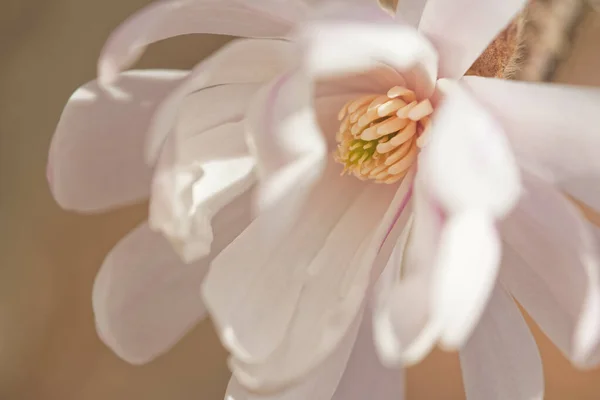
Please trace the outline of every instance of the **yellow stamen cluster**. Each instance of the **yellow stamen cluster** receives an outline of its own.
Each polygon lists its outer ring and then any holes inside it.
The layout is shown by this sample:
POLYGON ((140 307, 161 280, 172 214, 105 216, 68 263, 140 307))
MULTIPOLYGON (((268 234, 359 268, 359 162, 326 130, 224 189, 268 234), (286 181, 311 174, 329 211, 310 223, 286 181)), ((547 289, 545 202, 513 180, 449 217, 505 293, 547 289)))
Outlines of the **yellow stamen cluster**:
POLYGON ((428 99, 417 101, 414 92, 404 87, 396 86, 389 90, 386 95, 366 95, 347 103, 341 110, 338 117, 341 122, 336 138, 338 146, 335 156, 336 161, 344 165, 343 174, 349 173, 362 180, 372 179, 377 183, 395 183, 403 177, 414 162, 424 139, 423 135, 429 124, 429 117, 433 111, 432 104, 428 99))

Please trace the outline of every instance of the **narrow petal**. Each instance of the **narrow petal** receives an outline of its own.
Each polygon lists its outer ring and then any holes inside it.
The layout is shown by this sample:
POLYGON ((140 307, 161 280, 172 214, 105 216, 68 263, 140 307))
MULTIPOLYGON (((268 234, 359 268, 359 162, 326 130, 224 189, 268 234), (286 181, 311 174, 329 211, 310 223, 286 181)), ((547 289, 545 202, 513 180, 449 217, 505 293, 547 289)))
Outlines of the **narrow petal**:
POLYGON ((597 242, 590 229, 589 225, 569 200, 550 185, 533 176, 528 176, 526 183, 527 189, 517 208, 501 225, 501 232, 506 245, 500 277, 502 282, 565 355, 580 365, 585 366, 600 342, 600 281, 597 242))
POLYGON ((463 75, 492 41, 517 15, 527 4, 527 0, 505 0, 501 1, 489 0, 428 0, 420 21, 419 30, 430 39, 438 51, 440 59, 439 75, 444 78, 450 78, 457 79, 463 75))
POLYGON ((492 400, 542 400, 544 396, 544 383, 541 360, 535 341, 516 305, 508 293, 502 287, 497 287, 479 324, 472 336, 460 352, 461 365, 467 400, 477 400, 481 399, 492 400))
POLYGON ((356 18, 342 19, 338 21, 317 21, 307 25, 300 33, 300 41, 306 46, 305 65, 312 77, 332 77, 362 73, 384 65, 392 68, 410 78, 410 82, 401 81, 396 84, 407 83, 411 88, 416 90, 419 97, 428 97, 432 94, 437 74, 437 54, 429 42, 410 26, 398 24, 386 16, 373 19, 372 13, 368 8, 364 13, 362 20, 356 18), (372 20, 365 21, 366 17, 372 20), (330 51, 334 47, 336 51, 330 51))
POLYGON ((179 141, 173 135, 167 139, 153 178, 149 220, 152 228, 163 233, 171 242, 185 262, 190 262, 209 255, 213 238, 212 220, 216 213, 251 187, 255 180, 253 171, 255 163, 246 145, 242 122, 225 124, 179 141))
POLYGON ((600 103, 600 89, 526 83, 471 77, 467 77, 463 81, 477 99, 493 113, 503 125, 509 141, 522 166, 547 181, 556 184, 595 209, 600 209, 600 190, 598 190, 600 179, 600 158, 597 151, 600 147, 600 137, 597 133, 597 127, 600 123, 600 114, 598 110, 600 103))
POLYGON ((93 304, 97 329, 100 337, 116 354, 130 363, 143 364, 166 352, 200 320, 205 317, 206 311, 199 293, 199 288, 212 258, 249 224, 249 195, 227 206, 215 219, 215 244, 210 256, 194 264, 184 265, 167 240, 161 235, 150 230, 148 224, 142 224, 122 240, 107 256, 95 280, 93 292, 93 304))
POLYGON ((248 40, 233 41, 211 57, 197 65, 183 82, 162 102, 150 127, 146 152, 147 160, 156 161, 162 144, 181 114, 185 112, 184 105, 190 101, 195 111, 196 118, 193 122, 201 126, 212 127, 219 123, 240 119, 246 111, 253 92, 249 90, 253 85, 260 85, 269 81, 286 69, 294 58, 292 52, 293 47, 287 42, 275 40, 248 40), (224 87, 230 85, 234 86, 231 88, 224 87))
POLYGON ((453 349, 460 347, 469 336, 477 324, 494 287, 500 263, 501 249, 500 241, 493 220, 485 213, 471 211, 452 216, 447 220, 442 232, 433 279, 432 319, 441 325, 441 346, 453 349))
POLYGON ((151 119, 158 105, 187 75, 182 71, 151 71, 133 71, 122 74, 116 86, 111 90, 101 89, 95 80, 78 89, 69 100, 61 117, 50 147, 48 167, 48 178, 53 195, 62 208, 85 212, 95 212, 143 200, 150 192, 151 169, 144 163, 143 146, 151 119))
POLYGON ((166 0, 150 4, 133 15, 115 30, 105 44, 98 62, 98 77, 104 83, 112 83, 119 72, 133 64, 143 53, 147 45, 171 37, 188 34, 207 33, 246 37, 284 37, 298 19, 306 13, 306 7, 299 1, 262 0, 255 2, 236 0, 166 0))
POLYGON ((432 194, 448 212, 460 212, 471 209, 487 210, 490 214, 501 217, 507 214, 516 203, 520 194, 520 183, 519 170, 511 149, 501 126, 470 94, 451 81, 441 80, 439 85, 445 96, 433 120, 430 135, 431 139, 420 157, 420 165, 424 180, 432 194))
POLYGON ((413 212, 413 217, 405 225, 403 234, 398 241, 384 271, 380 277, 376 289, 377 298, 374 323, 376 346, 382 361, 387 365, 394 366, 400 363, 411 365, 421 361, 433 347, 439 338, 440 328, 430 318, 433 267, 443 221, 432 198, 427 193, 420 176, 417 175, 412 194, 412 207, 406 209, 413 212))

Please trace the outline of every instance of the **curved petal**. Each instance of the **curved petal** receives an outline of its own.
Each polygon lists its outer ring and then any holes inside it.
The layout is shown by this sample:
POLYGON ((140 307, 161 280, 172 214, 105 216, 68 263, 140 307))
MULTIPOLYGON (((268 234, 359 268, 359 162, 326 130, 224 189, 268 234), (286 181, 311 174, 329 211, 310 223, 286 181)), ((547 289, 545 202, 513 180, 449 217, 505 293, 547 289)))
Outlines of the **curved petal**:
POLYGON ((251 187, 255 180, 253 171, 255 163, 248 150, 243 131, 243 122, 225 124, 180 141, 172 136, 168 138, 157 166, 153 180, 149 219, 152 228, 163 233, 171 242, 182 258, 188 263, 209 254, 213 238, 212 220, 215 214, 237 197, 251 187))
POLYGON ((500 287, 496 287, 494 292, 479 324, 473 334, 460 353, 461 366, 467 400, 477 400, 481 399, 498 400, 512 399, 517 400, 542 400, 544 396, 544 381, 540 356, 534 339, 516 305, 508 293, 500 287))
POLYGON ((314 185, 322 175, 327 162, 327 142, 318 124, 318 119, 312 104, 312 93, 309 81, 300 73, 294 72, 280 76, 263 89, 248 112, 247 126, 250 146, 257 159, 257 168, 261 184, 258 186, 257 207, 259 212, 270 208, 286 199, 292 199, 286 202, 288 210, 284 215, 293 221, 314 185))
POLYGON ((475 209, 484 210, 497 217, 505 216, 517 202, 521 191, 519 170, 506 137, 501 127, 484 108, 456 83, 441 79, 438 85, 444 92, 445 96, 432 121, 432 125, 428 134, 430 138, 419 159, 420 171, 431 192, 448 212, 452 213, 475 209))
POLYGON ((220 330, 223 341, 237 359, 235 374, 244 385, 255 390, 274 390, 298 380, 322 362, 344 335, 362 303, 367 287, 380 271, 372 267, 379 247, 395 218, 396 208, 386 209, 392 200, 393 187, 371 187, 362 191, 360 181, 342 179, 334 176, 340 171, 336 168, 325 174, 333 179, 323 181, 313 193, 304 211, 285 236, 281 237, 271 226, 279 221, 276 214, 261 214, 248 230, 217 259, 204 285, 205 300, 220 330), (223 293, 239 293, 239 296, 224 296, 223 293), (228 277, 233 275, 239 277, 234 283, 228 277), (248 250, 253 249, 252 258, 248 260, 248 250))
POLYGON ((501 245, 493 220, 487 214, 474 211, 451 216, 447 221, 441 233, 440 242, 433 279, 432 319, 441 326, 441 345, 452 349, 460 347, 476 326, 488 300, 495 283, 500 263, 501 245))
POLYGON ((171 130, 184 104, 191 99, 201 100, 195 113, 205 124, 209 121, 212 126, 225 121, 240 118, 245 112, 252 93, 249 90, 253 84, 258 85, 269 81, 288 67, 294 58, 292 51, 293 46, 287 42, 274 40, 258 40, 249 39, 234 41, 224 47, 214 55, 196 66, 189 75, 160 106, 150 128, 145 156, 151 161, 156 160, 160 151, 160 147, 171 130), (219 94, 218 101, 209 104, 211 96, 219 94), (231 85, 237 89, 214 87, 220 85, 231 85), (193 93, 203 89, 198 93, 193 93))
POLYGON ((390 400, 404 400, 404 374, 402 368, 386 368, 380 361, 376 354, 372 322, 372 313, 367 310, 365 314, 351 355, 341 380, 334 395, 330 400, 390 400))
POLYGON ((261 0, 252 2, 241 0, 165 0, 150 4, 133 15, 115 30, 105 44, 98 62, 98 77, 104 84, 110 84, 115 80, 119 72, 133 64, 143 53, 147 45, 174 36, 197 33, 207 33, 246 37, 284 37, 298 19, 306 14, 306 6, 300 1, 261 0))
POLYGON ((184 265, 163 236, 150 230, 148 224, 144 223, 119 242, 106 258, 94 282, 93 303, 97 329, 100 337, 116 354, 130 363, 143 364, 166 352, 184 336, 206 313, 199 291, 200 286, 212 258, 244 229, 249 224, 249 196, 243 196, 226 207, 215 217, 215 244, 210 256, 194 264, 184 265))
MULTIPOLYGON (((412 27, 396 23, 385 16, 368 21, 352 18, 338 21, 316 21, 306 26, 300 33, 300 42, 306 47, 305 67, 311 76, 317 78, 332 77, 366 72, 385 64, 412 79, 396 83, 400 85, 406 84, 416 91, 419 97, 428 97, 432 94, 437 75, 437 55, 431 44, 412 27)), ((370 17, 374 14, 367 9, 363 14, 370 17)))
POLYGON ((463 81, 477 99, 502 122, 509 141, 522 166, 547 181, 556 184, 595 209, 600 209, 600 158, 597 151, 600 147, 600 137, 597 133, 597 127, 600 123, 600 88, 581 88, 556 85, 537 84, 471 77, 466 77, 463 81))
POLYGON ((514 212, 501 225, 501 232, 506 245, 500 276, 502 282, 564 354, 579 365, 586 365, 600 341, 600 274, 597 244, 588 224, 569 200, 550 185, 530 175, 526 182, 527 191, 514 212))
POLYGON ((363 360, 361 350, 357 349, 355 343, 360 346, 361 338, 357 338, 357 334, 361 334, 365 327, 369 325, 369 319, 364 317, 360 313, 352 326, 345 335, 339 345, 327 359, 296 385, 274 393, 252 393, 242 386, 236 377, 232 376, 227 389, 225 400, 304 400, 308 399, 315 400, 331 400, 341 380, 348 363, 355 363, 357 356, 363 360))
POLYGON ((419 29, 435 46, 440 56, 440 66, 439 73, 440 77, 457 79, 463 75, 498 34, 507 26, 527 4, 527 0, 455 0, 451 1, 443 0, 428 0, 420 20, 419 29))
POLYGON ((158 105, 184 78, 187 73, 182 71, 168 71, 151 70, 147 71, 133 71, 122 74, 116 86, 110 90, 100 88, 95 80, 81 87, 71 96, 60 119, 50 147, 48 167, 48 178, 53 195, 62 208, 83 212, 97 212, 113 207, 140 201, 147 197, 150 189, 151 169, 145 164, 142 149, 150 121, 158 105))
POLYGON ((432 272, 435 256, 438 250, 439 235, 445 218, 439 213, 438 206, 428 194, 418 173, 413 187, 412 202, 413 217, 405 229, 404 237, 396 243, 394 250, 376 288, 378 298, 374 323, 376 347, 383 362, 388 365, 397 365, 401 363, 412 365, 422 360, 433 347, 439 338, 440 328, 430 319, 431 313, 432 272))

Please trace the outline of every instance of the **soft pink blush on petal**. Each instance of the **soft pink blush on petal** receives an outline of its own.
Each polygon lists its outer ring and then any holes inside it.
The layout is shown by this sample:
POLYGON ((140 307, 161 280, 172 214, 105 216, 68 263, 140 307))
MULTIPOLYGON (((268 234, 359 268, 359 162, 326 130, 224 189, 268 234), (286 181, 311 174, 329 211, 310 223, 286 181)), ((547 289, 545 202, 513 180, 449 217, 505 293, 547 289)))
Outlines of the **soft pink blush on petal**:
POLYGON ((98 62, 98 77, 105 84, 111 83, 119 72, 133 64, 141 55, 148 44, 179 35, 198 33, 207 33, 246 37, 284 37, 298 19, 306 14, 306 7, 300 1, 259 0, 255 1, 231 0, 167 0, 154 2, 133 15, 116 29, 105 44, 98 62))
POLYGON ((498 286, 494 290, 487 308, 473 334, 460 352, 460 359, 467 400, 542 400, 544 396, 544 382, 541 359, 534 339, 516 304, 510 296, 502 287, 498 286))
MULTIPOLYGON (((527 0, 451 0, 429 0, 423 12, 418 29, 433 43, 439 54, 440 59, 439 76, 443 78, 460 78, 494 39, 527 4, 527 0)), ((400 11, 402 6, 400 1, 400 11)))
POLYGON ((233 41, 221 49, 212 56, 197 65, 188 76, 159 107, 150 127, 146 149, 146 158, 153 163, 159 155, 160 147, 182 113, 185 113, 186 104, 197 102, 195 113, 187 114, 196 117, 194 124, 198 124, 198 129, 212 127, 219 123, 241 119, 253 95, 252 86, 265 84, 286 69, 294 59, 292 46, 289 42, 274 40, 247 39, 233 41), (211 102, 214 98, 218 101, 211 102))
POLYGON ((212 259, 217 254, 247 226, 250 220, 249 195, 244 195, 228 205, 213 220, 215 236, 212 252, 208 257, 186 266, 162 235, 151 231, 148 224, 142 224, 117 244, 106 258, 94 282, 93 303, 97 329, 100 337, 116 354, 130 363, 143 364, 166 352, 200 320, 205 317, 206 311, 198 290, 212 259))
POLYGON ((526 175, 526 192, 514 212, 499 226, 506 246, 500 277, 502 282, 565 355, 580 365, 588 365, 589 358, 600 342, 600 263, 598 244, 589 225, 572 203, 551 185, 531 175, 526 175))
POLYGON ((573 87, 559 85, 538 84, 472 77, 464 77, 463 82, 480 102, 502 123, 508 139, 522 167, 549 182, 557 185, 595 209, 600 209, 600 158, 597 154, 600 144, 600 136, 597 128, 600 123, 600 89, 573 87))
POLYGON ((95 81, 84 85, 73 94, 63 111, 50 147, 48 169, 49 180, 52 192, 57 201, 63 208, 85 212, 96 212, 142 200, 148 196, 152 170, 144 163, 143 146, 151 119, 158 105, 187 75, 182 71, 168 71, 151 70, 147 71, 133 71, 122 74, 111 90, 101 89, 95 81))

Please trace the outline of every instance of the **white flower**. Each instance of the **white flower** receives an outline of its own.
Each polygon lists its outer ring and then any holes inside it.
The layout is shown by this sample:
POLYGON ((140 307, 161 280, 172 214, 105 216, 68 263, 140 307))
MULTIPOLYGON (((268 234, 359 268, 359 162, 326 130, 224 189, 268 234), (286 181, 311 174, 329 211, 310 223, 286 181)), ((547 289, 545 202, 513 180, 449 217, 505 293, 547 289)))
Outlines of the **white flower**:
POLYGON ((525 1, 439 0, 400 2, 401 22, 355 4, 315 11, 297 1, 199 1, 159 3, 142 11, 117 30, 108 43, 99 62, 99 78, 107 89, 92 85, 75 93, 61 120, 51 152, 53 191, 63 206, 89 211, 138 200, 149 193, 151 170, 142 166, 141 142, 147 142, 147 158, 156 164, 151 194, 150 225, 165 234, 191 266, 181 266, 165 241, 145 224, 116 246, 105 262, 95 284, 94 303, 99 333, 110 347, 130 362, 145 362, 170 348, 206 311, 196 296, 201 280, 206 305, 232 358, 228 399, 402 398, 401 362, 418 362, 435 343, 460 350, 468 399, 541 399, 544 391, 537 348, 511 296, 515 296, 564 353, 580 364, 594 363, 599 331, 600 304, 595 235, 563 191, 598 209, 599 199, 593 187, 599 169, 594 128, 600 93, 595 90, 461 77, 493 38, 521 8, 525 1), (191 31, 284 38, 288 40, 247 39, 235 42, 184 76, 152 73, 149 81, 143 73, 118 74, 141 53, 140 45, 191 31), (108 141, 98 135, 98 128, 131 134, 131 143, 108 141), (375 345, 385 364, 397 367, 387 370, 375 358, 375 345), (79 109, 89 103, 93 118, 79 109))

